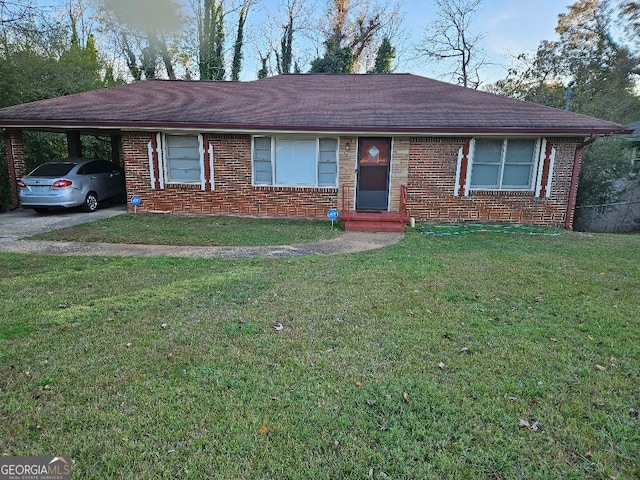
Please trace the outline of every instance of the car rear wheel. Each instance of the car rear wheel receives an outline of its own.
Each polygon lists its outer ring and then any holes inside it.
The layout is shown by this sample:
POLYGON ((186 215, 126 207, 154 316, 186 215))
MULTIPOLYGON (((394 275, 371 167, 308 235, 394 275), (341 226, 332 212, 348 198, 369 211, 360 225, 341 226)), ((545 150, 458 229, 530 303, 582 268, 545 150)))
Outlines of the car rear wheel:
POLYGON ((82 206, 82 210, 85 212, 93 212, 97 210, 98 204, 98 200, 97 196, 95 192, 89 192, 86 197, 84 202, 82 206))

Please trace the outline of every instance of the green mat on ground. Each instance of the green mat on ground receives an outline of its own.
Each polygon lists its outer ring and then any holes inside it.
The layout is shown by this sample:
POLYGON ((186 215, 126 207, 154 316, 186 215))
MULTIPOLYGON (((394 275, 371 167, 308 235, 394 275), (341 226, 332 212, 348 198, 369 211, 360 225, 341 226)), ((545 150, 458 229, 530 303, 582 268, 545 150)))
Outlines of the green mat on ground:
POLYGON ((500 224, 451 224, 449 225, 420 225, 415 228, 420 234, 440 236, 459 235, 478 233, 502 233, 526 235, 558 236, 561 235, 560 230, 551 228, 535 226, 500 224))

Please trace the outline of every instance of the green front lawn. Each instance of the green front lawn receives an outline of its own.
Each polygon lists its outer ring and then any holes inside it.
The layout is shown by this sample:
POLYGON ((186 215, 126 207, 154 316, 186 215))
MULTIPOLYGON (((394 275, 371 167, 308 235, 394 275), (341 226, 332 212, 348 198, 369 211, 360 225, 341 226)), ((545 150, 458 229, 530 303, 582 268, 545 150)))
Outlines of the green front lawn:
POLYGON ((274 220, 226 217, 204 217, 150 214, 128 214, 37 235, 31 238, 38 240, 75 241, 161 245, 202 246, 263 246, 297 244, 333 238, 342 233, 337 227, 332 230, 330 221, 282 220, 274 220))
POLYGON ((352 479, 465 478, 625 479, 640 477, 640 301, 640 236, 562 234, 559 238, 486 233, 438 238, 411 233, 401 244, 360 254, 302 258, 205 260, 166 258, 119 258, 0 255, 0 444, 2 455, 70 455, 75 461, 74 478, 248 478, 352 479))

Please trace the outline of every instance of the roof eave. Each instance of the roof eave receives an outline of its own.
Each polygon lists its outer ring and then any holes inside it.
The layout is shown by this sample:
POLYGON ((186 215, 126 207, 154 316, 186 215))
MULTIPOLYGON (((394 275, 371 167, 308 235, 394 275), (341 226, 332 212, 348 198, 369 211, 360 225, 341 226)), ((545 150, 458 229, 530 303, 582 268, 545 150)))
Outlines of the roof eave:
POLYGON ((471 126, 451 127, 412 127, 350 126, 287 125, 233 124, 191 123, 157 122, 121 122, 117 121, 109 122, 80 122, 72 120, 38 121, 8 120, 0 120, 0 128, 9 129, 45 129, 56 130, 79 129, 103 130, 107 131, 120 130, 125 131, 192 130, 218 132, 251 133, 278 132, 289 132, 293 133, 314 132, 344 134, 361 134, 365 133, 378 134, 417 135, 497 135, 565 135, 569 136, 602 135, 619 135, 630 134, 634 131, 627 128, 609 127, 480 127, 471 126))

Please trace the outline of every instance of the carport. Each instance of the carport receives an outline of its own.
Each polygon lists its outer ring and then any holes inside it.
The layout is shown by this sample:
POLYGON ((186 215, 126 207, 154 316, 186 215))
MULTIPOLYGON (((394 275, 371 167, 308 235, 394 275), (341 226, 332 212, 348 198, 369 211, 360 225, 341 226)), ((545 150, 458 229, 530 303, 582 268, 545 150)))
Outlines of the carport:
POLYGON ((123 160, 121 134, 119 130, 104 130, 76 128, 67 128, 52 126, 27 125, 27 126, 16 125, 4 128, 4 137, 3 135, 6 152, 12 198, 11 204, 7 207, 7 212, 19 207, 17 183, 19 179, 28 173, 25 155, 23 131, 35 131, 64 134, 66 138, 68 157, 83 157, 82 136, 109 137, 111 146, 110 160, 119 165, 123 166, 123 160))

